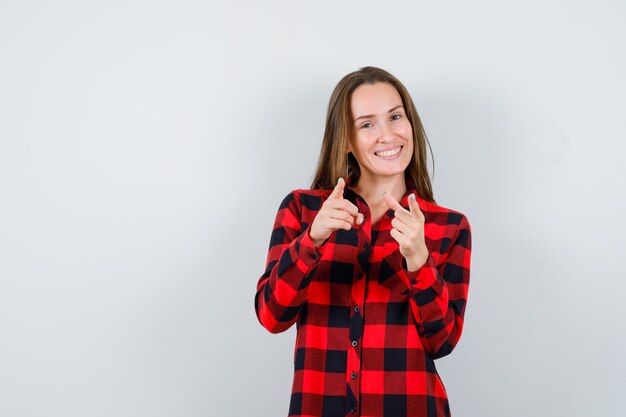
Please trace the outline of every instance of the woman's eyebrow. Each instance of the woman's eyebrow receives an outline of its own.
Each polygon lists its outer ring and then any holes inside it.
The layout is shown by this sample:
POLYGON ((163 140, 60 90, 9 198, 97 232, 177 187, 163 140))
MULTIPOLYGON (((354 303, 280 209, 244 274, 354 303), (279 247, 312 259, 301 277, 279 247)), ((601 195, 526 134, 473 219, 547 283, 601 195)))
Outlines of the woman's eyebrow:
MULTIPOLYGON (((360 119, 367 118, 371 118, 375 116, 374 114, 369 114, 371 115, 365 115, 355 118, 353 122, 355 122, 360 119)), ((403 105, 399 105, 392 108, 387 112, 390 113, 399 108, 403 107, 403 105)))

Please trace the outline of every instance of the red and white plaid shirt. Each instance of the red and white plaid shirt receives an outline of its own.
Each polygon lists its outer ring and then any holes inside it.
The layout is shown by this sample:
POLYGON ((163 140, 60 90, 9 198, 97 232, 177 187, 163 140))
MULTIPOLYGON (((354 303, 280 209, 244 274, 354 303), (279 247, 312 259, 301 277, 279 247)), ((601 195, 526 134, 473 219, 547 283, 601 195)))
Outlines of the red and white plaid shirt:
POLYGON ((365 220, 348 231, 339 228, 321 247, 314 247, 309 234, 310 226, 321 206, 332 190, 294 190, 285 197, 278 210, 271 238, 265 271, 258 282, 254 305, 260 323, 272 333, 283 332, 296 322, 297 330, 294 357, 294 378, 288 416, 438 417, 451 415, 447 395, 433 360, 451 353, 461 335, 469 285, 471 230, 467 219, 462 213, 441 207, 420 198, 413 182, 408 180, 406 193, 399 203, 408 210, 408 195, 413 192, 425 217, 425 239, 430 255, 425 265, 417 271, 409 272, 398 245, 390 234, 394 212, 390 208, 376 224, 372 224, 370 212, 364 199, 346 185, 343 197, 355 204, 365 220))

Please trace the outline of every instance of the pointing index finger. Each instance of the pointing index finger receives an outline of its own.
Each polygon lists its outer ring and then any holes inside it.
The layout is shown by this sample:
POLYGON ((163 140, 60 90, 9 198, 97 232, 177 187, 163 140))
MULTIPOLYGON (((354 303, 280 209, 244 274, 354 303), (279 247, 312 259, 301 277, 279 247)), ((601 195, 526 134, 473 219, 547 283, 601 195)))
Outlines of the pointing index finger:
POLYGON ((340 199, 343 197, 343 193, 345 185, 345 183, 344 179, 340 177, 338 181, 338 183, 333 190, 333 191, 329 197, 329 198, 334 199, 340 199))
POLYGON ((400 210, 405 210, 400 204, 390 193, 384 191, 383 196, 383 197, 388 206, 395 211, 400 210))

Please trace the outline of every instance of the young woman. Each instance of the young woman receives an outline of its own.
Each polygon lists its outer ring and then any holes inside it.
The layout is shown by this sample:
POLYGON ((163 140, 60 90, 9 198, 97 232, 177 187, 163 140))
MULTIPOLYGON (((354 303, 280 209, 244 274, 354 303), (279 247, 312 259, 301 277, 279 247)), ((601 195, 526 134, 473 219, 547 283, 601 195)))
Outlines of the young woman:
POLYGON ((471 230, 467 218, 461 213, 435 204, 426 166, 426 136, 408 90, 393 76, 380 68, 366 67, 347 75, 338 83, 330 99, 322 148, 312 187, 290 191, 279 207, 271 237, 265 272, 258 281, 255 308, 260 323, 272 333, 283 332, 296 322, 297 332, 294 359, 295 370, 288 416, 377 416, 392 417, 415 416, 450 416, 447 394, 433 361, 450 353, 460 338, 469 285, 471 230))

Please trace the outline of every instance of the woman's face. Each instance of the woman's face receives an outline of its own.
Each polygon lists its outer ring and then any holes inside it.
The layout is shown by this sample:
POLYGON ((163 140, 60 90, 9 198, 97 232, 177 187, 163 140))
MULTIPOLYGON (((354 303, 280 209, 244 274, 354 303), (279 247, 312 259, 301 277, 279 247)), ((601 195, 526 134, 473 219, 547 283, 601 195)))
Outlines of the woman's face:
POLYGON ((359 86, 353 93, 351 100, 351 108, 353 119, 353 133, 349 139, 349 149, 358 161, 362 178, 373 179, 378 176, 388 177, 404 172, 411 160, 413 151, 413 145, 412 128, 404 109, 401 97, 395 88, 387 83, 380 82, 373 84, 359 86))

